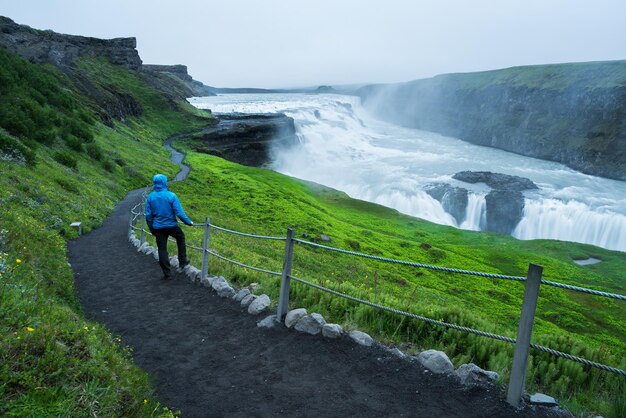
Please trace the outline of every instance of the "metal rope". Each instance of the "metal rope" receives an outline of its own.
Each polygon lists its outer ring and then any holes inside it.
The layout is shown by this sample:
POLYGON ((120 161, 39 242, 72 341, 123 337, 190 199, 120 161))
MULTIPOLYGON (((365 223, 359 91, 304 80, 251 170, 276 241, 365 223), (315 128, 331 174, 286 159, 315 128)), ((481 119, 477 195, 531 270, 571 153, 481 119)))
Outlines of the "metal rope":
MULTIPOLYGON (((378 309, 419 320, 436 325, 506 342, 515 343, 515 339, 478 330, 436 320, 359 299, 306 281, 293 276, 288 276, 293 280, 325 292, 378 309)), ((525 277, 503 275, 436 266, 370 255, 331 247, 294 238, 295 242, 333 251, 370 259, 404 265, 454 273, 473 275, 482 277, 495 278, 519 281, 526 281, 525 277)), ((616 374, 626 376, 626 371, 565 353, 542 346, 531 343, 529 347, 543 352, 616 374)), ((622 300, 626 300, 626 296, 550 281, 542 280, 541 283, 547 285, 594 295, 622 300)), ((233 264, 271 275, 282 276, 281 272, 275 272, 244 264, 224 257, 211 250, 206 251, 212 255, 233 264)), ((225 232, 255 238, 285 241, 287 238, 255 235, 231 230, 213 225, 209 226, 225 232)), ((141 227, 132 226, 132 222, 142 213, 135 213, 131 208, 131 213, 136 216, 131 220, 131 229, 146 231, 141 227)), ((196 246, 186 245, 187 247, 204 252, 204 249, 196 246)), ((205 224, 197 224, 193 226, 204 226, 205 224)), ((175 242, 170 237, 168 241, 175 242)))
POLYGON ((595 362, 579 357, 551 349, 550 348, 530 343, 530 347, 539 350, 557 357, 560 357, 583 364, 584 365, 594 367, 606 371, 624 376, 626 376, 626 371, 595 362))
POLYGON ((591 294, 604 297, 617 299, 622 300, 626 300, 626 296, 591 289, 555 282, 542 280, 541 283, 547 285, 565 289, 570 290, 591 294))
POLYGON ((284 237, 278 237, 266 236, 250 234, 236 231, 217 226, 213 224, 210 224, 210 227, 225 232, 233 234, 238 235, 254 238, 262 239, 271 240, 285 241, 287 239, 284 237))
POLYGON ((288 276, 292 279, 305 285, 310 286, 322 291, 330 293, 343 298, 389 312, 401 315, 420 320, 425 322, 442 326, 494 339, 512 343, 516 343, 516 340, 512 338, 486 332, 449 323, 444 322, 406 312, 367 301, 329 289, 293 276, 288 276))
POLYGON ((255 267, 244 264, 227 258, 222 256, 211 250, 207 250, 207 252, 214 256, 223 260, 242 267, 261 272, 273 275, 281 276, 283 274, 280 272, 275 272, 255 267))
MULTIPOLYGON (((293 276, 288 276, 292 279, 303 284, 334 295, 379 309, 400 315, 420 320, 424 322, 439 325, 448 328, 462 331, 510 343, 516 343, 516 339, 499 335, 440 321, 391 308, 354 297, 311 283, 293 276)), ((626 376, 626 371, 565 353, 561 352, 542 346, 530 343, 530 347, 558 357, 562 357, 592 367, 617 374, 626 376)))
POLYGON ((294 241, 304 244, 328 250, 370 259, 409 266, 425 268, 440 271, 455 273, 472 275, 490 278, 495 278, 519 281, 526 281, 525 277, 514 276, 465 270, 460 269, 436 266, 413 262, 365 254, 331 247, 298 239, 294 239, 294 241))
MULTIPOLYGON (((298 239, 294 239, 294 241, 304 244, 328 250, 380 261, 416 267, 426 268, 432 270, 471 275, 490 278, 494 278, 518 281, 526 281, 525 277, 505 275, 472 271, 453 268, 436 266, 413 262, 365 254, 331 247, 298 239)), ((550 281, 542 280, 541 283, 546 285, 584 293, 592 294, 598 296, 622 300, 626 300, 626 296, 576 286, 550 281)))
MULTIPOLYGON (((298 239, 294 239, 293 241, 303 244, 332 251, 380 261, 403 265, 459 274, 463 274, 489 278, 510 280, 517 281, 526 281, 526 277, 472 271, 468 270, 454 268, 437 266, 372 255, 331 247, 311 242, 298 239)), ((626 296, 587 288, 550 281, 542 280, 541 283, 546 285, 593 295, 621 300, 626 300, 626 296)), ((210 224, 211 227, 221 231, 237 235, 260 239, 281 241, 285 241, 287 238, 250 234, 236 231, 210 224)), ((201 227, 207 225, 205 223, 192 225, 195 227, 201 227)), ((135 214, 131 209, 131 213, 137 216, 142 213, 135 214)))

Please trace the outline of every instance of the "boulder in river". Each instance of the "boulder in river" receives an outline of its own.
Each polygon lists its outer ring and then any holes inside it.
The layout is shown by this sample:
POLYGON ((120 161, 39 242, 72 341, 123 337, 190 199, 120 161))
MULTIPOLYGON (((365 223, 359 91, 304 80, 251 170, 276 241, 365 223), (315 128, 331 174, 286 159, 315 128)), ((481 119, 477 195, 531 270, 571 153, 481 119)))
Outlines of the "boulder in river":
POLYGON ((534 182, 527 178, 499 173, 495 173, 487 171, 462 171, 453 175, 453 178, 457 180, 472 184, 479 183, 484 183, 493 189, 497 190, 518 191, 529 190, 538 188, 534 182))
POLYGON ((425 186, 424 189, 429 195, 440 202, 444 210, 453 216, 459 225, 465 220, 468 201, 468 191, 465 189, 460 187, 456 187, 446 183, 438 183, 425 186))
POLYGON ((486 231, 507 234, 511 234, 522 218, 525 204, 524 197, 520 191, 492 190, 486 197, 486 231))

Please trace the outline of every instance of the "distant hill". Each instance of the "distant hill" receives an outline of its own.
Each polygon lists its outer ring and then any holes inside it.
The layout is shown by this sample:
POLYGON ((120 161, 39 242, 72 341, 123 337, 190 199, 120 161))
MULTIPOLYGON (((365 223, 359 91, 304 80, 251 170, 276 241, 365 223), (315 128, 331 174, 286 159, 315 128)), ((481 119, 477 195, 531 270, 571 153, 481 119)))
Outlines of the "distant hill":
POLYGON ((500 70, 462 74, 449 74, 403 83, 365 86, 357 91, 364 105, 384 119, 404 126, 431 131, 459 138, 475 144, 493 147, 533 157, 560 162, 585 173, 626 181, 626 61, 610 61, 516 67, 500 70))
MULTIPOLYGON (((136 49, 136 39, 132 37, 125 38, 103 39, 72 35, 62 34, 47 30, 38 30, 25 25, 21 25, 6 17, 0 15, 0 47, 19 55, 33 63, 40 64, 50 63, 57 67, 67 74, 71 74, 76 67, 77 60, 86 57, 97 57, 106 58, 110 63, 134 71, 150 85, 164 92, 171 98, 176 100, 195 96, 215 95, 210 88, 189 76, 186 65, 144 65, 136 49)), ((83 86, 85 92, 92 92, 91 87, 83 86)))

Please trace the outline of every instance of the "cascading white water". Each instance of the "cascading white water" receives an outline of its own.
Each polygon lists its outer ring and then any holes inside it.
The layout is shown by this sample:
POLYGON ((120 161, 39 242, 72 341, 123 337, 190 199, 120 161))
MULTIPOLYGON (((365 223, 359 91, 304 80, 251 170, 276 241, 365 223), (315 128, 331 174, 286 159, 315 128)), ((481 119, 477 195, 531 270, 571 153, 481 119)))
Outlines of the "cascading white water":
POLYGON ((466 210, 466 217, 459 227, 462 229, 480 231, 486 225, 486 206, 485 195, 473 193, 468 193, 468 202, 466 210))
POLYGON ((260 113, 281 112, 293 118, 300 144, 289 149, 273 149, 273 169, 285 174, 326 185, 345 192, 354 197, 394 208, 402 212, 438 223, 478 231, 485 226, 485 196, 490 188, 481 184, 472 185, 452 179, 452 175, 464 170, 497 172, 529 178, 539 186, 539 190, 524 193, 526 204, 523 218, 512 235, 521 239, 548 238, 589 243, 611 249, 626 251, 626 183, 582 174, 557 163, 539 160, 465 142, 433 133, 400 127, 380 121, 361 107, 358 97, 336 95, 274 94, 234 94, 212 97, 194 98, 189 101, 198 108, 209 108, 216 113, 260 113), (440 203, 424 191, 424 186, 434 183, 445 183, 470 190, 465 220, 459 225, 440 203))
MULTIPOLYGON (((545 199, 533 200, 527 199, 525 203, 524 216, 511 235, 521 239, 531 239, 539 237, 543 238, 592 243, 605 248, 612 248, 617 244, 626 242, 626 217, 618 215, 612 212, 605 213, 593 211, 584 203, 573 201, 564 202, 554 199, 545 199)), ((615 249, 624 250, 621 246, 615 249)))

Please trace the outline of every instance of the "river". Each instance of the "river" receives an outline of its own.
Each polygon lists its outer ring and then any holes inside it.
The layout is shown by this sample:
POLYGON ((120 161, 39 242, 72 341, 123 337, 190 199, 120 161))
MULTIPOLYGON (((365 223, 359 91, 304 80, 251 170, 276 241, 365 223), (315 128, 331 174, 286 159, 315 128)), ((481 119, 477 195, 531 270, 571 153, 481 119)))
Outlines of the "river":
POLYGON ((472 230, 480 230, 485 218, 485 196, 489 191, 488 186, 481 184, 473 185, 452 179, 452 175, 463 170, 495 172, 530 178, 540 189, 524 192, 525 204, 523 218, 511 234, 520 239, 554 239, 587 243, 613 250, 626 251, 626 183, 579 173, 561 164, 522 156, 496 149, 474 145, 461 140, 430 132, 396 126, 379 120, 362 106, 358 97, 338 95, 274 94, 231 94, 209 97, 189 98, 190 103, 199 108, 211 109, 215 113, 265 113, 282 112, 294 119, 300 145, 289 149, 274 149, 272 153, 272 169, 287 175, 319 183, 345 192, 352 197, 373 202, 437 223, 472 230), (422 190, 425 185, 444 182, 470 190, 465 220, 459 224, 435 199, 422 190))

